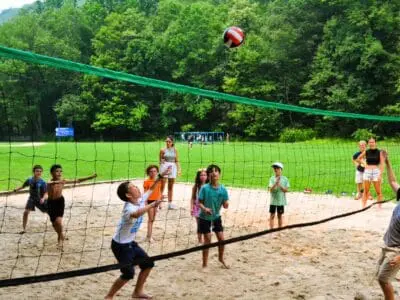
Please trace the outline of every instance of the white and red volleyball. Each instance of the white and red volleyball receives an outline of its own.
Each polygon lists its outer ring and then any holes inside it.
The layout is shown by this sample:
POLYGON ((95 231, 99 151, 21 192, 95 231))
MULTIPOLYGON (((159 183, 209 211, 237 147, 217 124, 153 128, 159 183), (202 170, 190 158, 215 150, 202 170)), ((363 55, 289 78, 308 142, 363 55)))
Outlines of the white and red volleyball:
POLYGON ((223 34, 223 38, 224 42, 227 47, 232 48, 240 46, 244 41, 245 37, 245 35, 242 29, 238 27, 233 26, 226 29, 223 34))

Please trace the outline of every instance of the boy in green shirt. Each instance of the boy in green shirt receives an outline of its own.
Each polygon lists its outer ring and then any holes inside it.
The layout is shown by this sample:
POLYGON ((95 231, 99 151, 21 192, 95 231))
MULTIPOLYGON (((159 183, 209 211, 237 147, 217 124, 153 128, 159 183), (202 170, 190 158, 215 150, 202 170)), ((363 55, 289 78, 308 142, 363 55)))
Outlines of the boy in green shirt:
MULTIPOLYGON (((206 172, 207 172, 209 183, 203 185, 200 190, 198 198, 199 198, 199 206, 201 210, 199 217, 199 231, 204 237, 204 244, 211 244, 211 228, 215 233, 218 241, 224 240, 223 227, 220 212, 221 207, 227 209, 229 205, 228 202, 228 193, 224 186, 219 183, 221 169, 216 165, 209 165, 206 172)), ((220 245, 218 248, 218 254, 219 260, 225 268, 229 268, 224 261, 224 245, 220 245)), ((209 249, 203 249, 203 267, 207 267, 209 249)))
POLYGON ((272 164, 275 175, 270 178, 268 188, 271 194, 271 201, 269 210, 270 214, 270 219, 269 221, 270 229, 274 229, 274 222, 275 214, 277 211, 278 217, 278 228, 282 227, 283 220, 284 208, 287 204, 286 194, 290 186, 288 178, 284 176, 282 176, 283 164, 279 162, 276 162, 272 164))

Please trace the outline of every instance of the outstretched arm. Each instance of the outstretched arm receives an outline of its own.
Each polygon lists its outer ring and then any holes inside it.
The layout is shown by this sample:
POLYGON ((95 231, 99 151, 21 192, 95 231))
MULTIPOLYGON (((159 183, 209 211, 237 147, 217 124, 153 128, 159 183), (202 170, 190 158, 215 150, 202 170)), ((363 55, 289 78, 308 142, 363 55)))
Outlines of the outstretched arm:
POLYGON ((12 192, 16 192, 25 188, 24 186, 21 186, 17 187, 13 190, 12 191, 12 192))
POLYGON ((383 151, 381 152, 385 162, 387 168, 388 178, 389 183, 392 188, 393 192, 397 192, 400 186, 397 182, 396 179, 395 175, 392 168, 388 155, 388 154, 385 150, 381 150, 383 151))
POLYGON ((23 189, 28 186, 29 186, 29 179, 25 181, 22 185, 22 186, 17 187, 11 192, 16 192, 23 189))
POLYGON ((73 180, 68 180, 68 179, 61 181, 65 184, 70 184, 81 183, 81 182, 89 180, 94 178, 97 177, 97 174, 95 173, 89 176, 80 178, 73 180))

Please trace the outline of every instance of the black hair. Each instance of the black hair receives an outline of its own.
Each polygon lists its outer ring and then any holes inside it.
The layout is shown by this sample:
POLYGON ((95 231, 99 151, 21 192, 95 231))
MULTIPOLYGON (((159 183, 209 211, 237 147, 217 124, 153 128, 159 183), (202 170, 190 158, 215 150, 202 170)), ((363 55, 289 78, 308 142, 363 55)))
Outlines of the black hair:
POLYGON ((146 173, 149 177, 149 173, 151 169, 155 168, 157 171, 158 173, 159 171, 159 169, 157 165, 149 165, 146 169, 146 173))
POLYGON ((129 190, 129 186, 130 182, 128 181, 127 181, 120 184, 117 189, 117 194, 119 198, 123 201, 128 201, 126 194, 127 194, 129 190))
POLYGON ((172 135, 168 135, 166 138, 171 140, 173 142, 171 143, 173 147, 174 145, 174 137, 172 135))
POLYGON ((220 174, 221 172, 221 170, 219 166, 215 164, 212 164, 208 166, 207 169, 207 174, 208 174, 212 173, 214 169, 218 171, 220 174))
POLYGON ((54 173, 53 172, 57 170, 55 169, 62 169, 62 166, 59 164, 53 164, 50 169, 50 173, 54 173))
POLYGON ((32 172, 35 172, 36 169, 39 169, 43 171, 43 167, 40 165, 34 165, 32 169, 32 172))

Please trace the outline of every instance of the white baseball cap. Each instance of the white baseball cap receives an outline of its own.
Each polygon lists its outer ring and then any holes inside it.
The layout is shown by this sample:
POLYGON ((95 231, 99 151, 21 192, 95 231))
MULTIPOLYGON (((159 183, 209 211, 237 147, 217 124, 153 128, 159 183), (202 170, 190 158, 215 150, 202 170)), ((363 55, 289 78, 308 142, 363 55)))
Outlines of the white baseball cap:
POLYGON ((272 167, 277 167, 283 169, 283 164, 279 162, 274 162, 272 165, 272 167))

